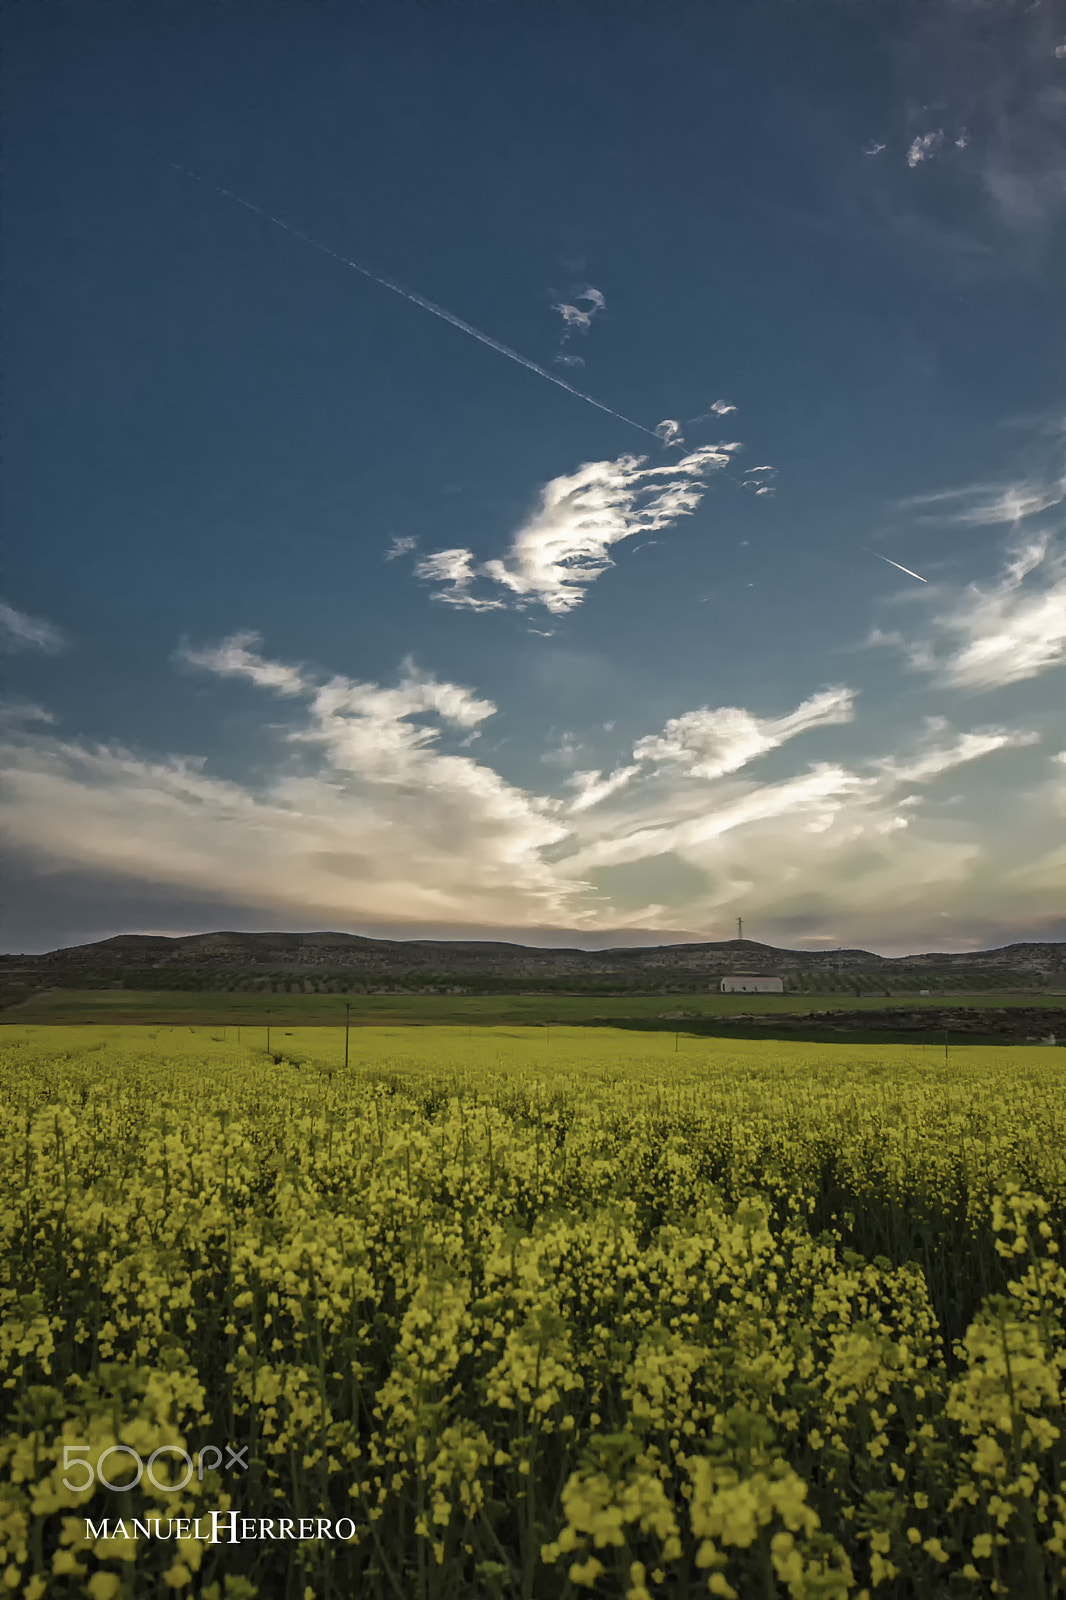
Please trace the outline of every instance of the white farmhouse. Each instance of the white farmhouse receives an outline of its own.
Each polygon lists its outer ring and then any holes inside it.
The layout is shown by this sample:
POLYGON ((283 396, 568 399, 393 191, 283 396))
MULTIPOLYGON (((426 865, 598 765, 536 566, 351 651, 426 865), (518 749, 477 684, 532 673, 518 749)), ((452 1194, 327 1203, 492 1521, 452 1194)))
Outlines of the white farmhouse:
POLYGON ((729 976, 721 978, 721 993, 783 993, 783 980, 779 977, 749 976, 729 976))

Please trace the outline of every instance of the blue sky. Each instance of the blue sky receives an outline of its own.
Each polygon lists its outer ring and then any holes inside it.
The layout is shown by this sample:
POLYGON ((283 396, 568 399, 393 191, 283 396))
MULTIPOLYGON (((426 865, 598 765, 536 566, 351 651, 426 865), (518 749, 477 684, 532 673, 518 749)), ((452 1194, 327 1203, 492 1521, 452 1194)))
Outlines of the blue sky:
POLYGON ((137 4, 110 1, 11 10, 6 49, 6 559, 2 608, 7 837, 2 948, 30 952, 120 933, 283 928, 587 945, 731 937, 740 914, 748 936, 794 948, 963 949, 1066 933, 1066 5, 1044 3, 672 4, 137 4))

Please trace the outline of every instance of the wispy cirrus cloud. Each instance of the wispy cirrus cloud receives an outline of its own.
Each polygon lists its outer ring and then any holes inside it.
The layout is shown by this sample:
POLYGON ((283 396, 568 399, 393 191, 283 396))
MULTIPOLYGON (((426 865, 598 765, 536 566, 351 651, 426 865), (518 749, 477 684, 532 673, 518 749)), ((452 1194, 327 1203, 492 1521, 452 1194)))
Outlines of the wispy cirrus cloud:
POLYGON ((899 630, 872 629, 865 642, 872 647, 890 646, 900 649, 913 671, 929 674, 946 687, 979 690, 993 689, 1036 677, 1066 663, 1066 551, 1053 549, 1049 538, 1040 537, 1015 551, 997 580, 989 585, 970 583, 947 609, 931 619, 935 638, 909 639, 899 630))
POLYGON ((54 714, 34 702, 8 699, 0 702, 0 722, 12 724, 35 722, 55 723, 56 719, 54 714))
POLYGON ((1031 678, 1066 663, 1066 551, 1052 548, 1049 538, 1035 539, 1017 551, 997 582, 989 586, 969 584, 956 606, 936 619, 941 629, 956 642, 946 657, 918 657, 917 665, 936 671, 946 685, 976 689, 993 688, 1031 678))
POLYGON ((605 297, 601 291, 590 285, 573 295, 574 302, 557 302, 551 308, 562 316, 563 326, 559 349, 553 359, 559 364, 572 367, 585 365, 583 359, 564 349, 573 334, 583 335, 587 334, 596 316, 605 311, 606 307, 605 297))
POLYGON ((744 488, 752 489, 757 497, 772 496, 776 494, 776 486, 773 481, 777 475, 777 469, 768 465, 760 465, 752 467, 745 468, 741 482, 744 488))
POLYGON ((1023 532, 1023 525, 1066 503, 1066 474, 1060 461, 1066 426, 1059 417, 1038 425, 1044 442, 1049 441, 1060 460, 1052 470, 1033 470, 1014 480, 978 483, 908 498, 899 505, 927 523, 976 528, 1010 526, 1014 532, 1001 573, 990 583, 972 582, 931 622, 937 637, 908 642, 896 631, 873 630, 868 643, 900 645, 915 670, 932 673, 947 687, 989 689, 1035 677, 1066 661, 1066 547, 1053 518, 1030 533, 1023 532))
POLYGON ((684 441, 680 423, 673 419, 664 419, 656 425, 654 431, 667 447, 683 447, 684 441))
POLYGON ((391 561, 410 553, 417 547, 417 539, 412 536, 394 536, 389 547, 384 556, 384 561, 391 561))
POLYGON ((538 507, 514 536, 506 556, 477 564, 471 551, 461 548, 439 552, 419 562, 415 575, 425 581, 441 581, 449 585, 431 597, 454 607, 478 610, 503 608, 508 601, 474 595, 471 587, 479 577, 509 592, 517 609, 535 603, 558 615, 574 610, 584 599, 591 584, 614 564, 607 553, 612 546, 635 535, 664 530, 700 505, 711 474, 727 465, 741 445, 734 441, 704 446, 665 466, 647 467, 647 457, 624 456, 612 461, 585 463, 577 472, 551 480, 542 491, 538 507))
POLYGON ((472 595, 470 589, 481 569, 476 568, 472 552, 463 548, 454 548, 435 553, 420 560, 415 566, 415 576, 422 581, 443 583, 449 586, 434 592, 430 598, 457 608, 478 611, 506 609, 506 601, 472 595))
POLYGON ((11 653, 23 650, 38 650, 50 654, 59 653, 69 647, 69 641, 63 631, 47 620, 21 611, 0 598, 0 651, 11 653))
POLYGON ((718 399, 709 406, 707 411, 689 419, 689 422, 694 424, 711 420, 713 418, 721 418, 738 410, 737 406, 722 399, 718 399))
POLYGON ((910 497, 898 503, 900 508, 916 513, 920 520, 978 527, 1013 524, 1061 504, 1066 498, 1066 473, 1057 478, 1037 477, 999 484, 983 482, 943 491, 910 497))
POLYGON ((973 730, 952 739, 948 720, 940 716, 926 717, 925 733, 917 748, 907 756, 882 758, 873 765, 897 783, 922 783, 941 776, 946 772, 1000 750, 1023 748, 1039 742, 1039 736, 1035 731, 1000 727, 973 730))

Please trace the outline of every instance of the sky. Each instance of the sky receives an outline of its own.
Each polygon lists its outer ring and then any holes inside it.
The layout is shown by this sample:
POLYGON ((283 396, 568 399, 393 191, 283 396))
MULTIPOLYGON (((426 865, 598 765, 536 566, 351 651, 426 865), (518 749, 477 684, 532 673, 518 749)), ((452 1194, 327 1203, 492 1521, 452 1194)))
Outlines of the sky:
POLYGON ((1051 0, 796 0, 347 3, 46 1, 6 11, 4 560, 0 581, 5 834, 0 949, 27 954, 124 933, 293 930, 610 947, 744 936, 792 949, 963 950, 1066 936, 1066 10, 1051 0))

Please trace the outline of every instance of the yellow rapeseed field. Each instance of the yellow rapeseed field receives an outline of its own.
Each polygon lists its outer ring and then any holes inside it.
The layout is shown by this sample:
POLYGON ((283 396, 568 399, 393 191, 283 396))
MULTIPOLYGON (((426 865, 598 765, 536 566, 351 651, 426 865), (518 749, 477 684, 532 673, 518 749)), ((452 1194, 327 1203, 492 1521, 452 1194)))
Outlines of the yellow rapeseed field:
POLYGON ((321 1029, 222 1039, 218 1029, 5 1028, 0 1036, 0 1228, 4 1237, 0 1321, 0 1590, 27 1600, 193 1595, 209 1600, 576 1600, 589 1595, 631 1600, 843 1600, 1066 1596, 1066 1276, 1060 1263, 1066 1205, 1066 1054, 1062 1050, 785 1045, 559 1028, 359 1030, 344 1069, 343 1038, 321 1029))

